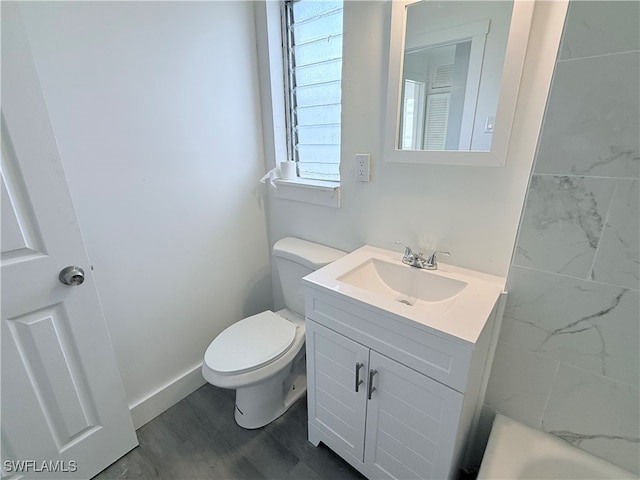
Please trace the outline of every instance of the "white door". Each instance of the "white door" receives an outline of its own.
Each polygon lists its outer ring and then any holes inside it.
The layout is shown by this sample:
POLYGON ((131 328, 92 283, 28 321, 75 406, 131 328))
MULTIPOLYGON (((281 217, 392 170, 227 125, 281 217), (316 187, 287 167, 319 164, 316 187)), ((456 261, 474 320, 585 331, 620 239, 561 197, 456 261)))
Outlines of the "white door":
POLYGON ((1 402, 2 478, 90 478, 138 444, 124 394, 123 387, 76 218, 32 57, 20 18, 17 2, 2 2, 2 126, 2 180, 1 327, 2 341, 1 402), (60 271, 70 264, 84 269, 85 281, 77 286, 64 285, 58 278, 60 271))
POLYGON ((367 406, 367 416, 365 448, 365 463, 376 478, 413 479, 441 479, 453 477, 450 471, 459 418, 464 395, 443 385, 438 382, 376 352, 370 351, 370 371, 376 373, 372 376, 370 389, 372 394, 367 406))
POLYGON ((363 462, 364 446, 364 432, 366 413, 368 358, 370 349, 307 319, 306 323, 307 345, 307 377, 308 413, 310 425, 316 426, 324 435, 320 440, 342 455, 351 457, 357 464, 363 462))

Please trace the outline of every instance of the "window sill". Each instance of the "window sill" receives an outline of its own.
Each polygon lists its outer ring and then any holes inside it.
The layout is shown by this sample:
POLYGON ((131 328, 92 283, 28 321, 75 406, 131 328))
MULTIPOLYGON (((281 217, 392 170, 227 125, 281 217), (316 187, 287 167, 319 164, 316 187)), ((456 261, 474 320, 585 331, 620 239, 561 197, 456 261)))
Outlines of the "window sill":
POLYGON ((340 186, 339 182, 316 180, 298 178, 295 180, 289 180, 275 179, 274 182, 276 186, 275 193, 277 198, 331 207, 340 208, 340 186))

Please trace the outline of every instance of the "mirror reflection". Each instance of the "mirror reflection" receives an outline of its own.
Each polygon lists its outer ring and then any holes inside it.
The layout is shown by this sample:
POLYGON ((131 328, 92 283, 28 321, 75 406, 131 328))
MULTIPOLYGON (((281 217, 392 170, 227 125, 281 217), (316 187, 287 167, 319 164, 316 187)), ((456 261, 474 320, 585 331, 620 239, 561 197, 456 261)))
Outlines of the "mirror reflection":
POLYGON ((490 151, 513 6, 511 1, 438 1, 426 0, 407 5, 403 64, 400 88, 400 100, 397 131, 397 148, 401 150, 454 151, 490 151))

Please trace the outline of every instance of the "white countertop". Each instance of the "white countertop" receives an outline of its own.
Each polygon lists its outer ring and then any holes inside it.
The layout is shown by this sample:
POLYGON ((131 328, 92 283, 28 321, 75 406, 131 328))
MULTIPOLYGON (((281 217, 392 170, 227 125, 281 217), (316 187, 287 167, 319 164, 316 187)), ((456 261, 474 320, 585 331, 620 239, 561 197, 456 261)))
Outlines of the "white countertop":
POLYGON ((408 305, 387 296, 337 280, 372 259, 399 264, 403 268, 418 270, 402 263, 402 253, 366 245, 322 268, 306 276, 303 280, 304 284, 313 287, 323 287, 332 293, 360 302, 380 310, 384 314, 392 315, 418 328, 424 329, 439 336, 448 337, 458 343, 476 343, 497 301, 505 286, 505 278, 487 274, 440 262, 437 270, 419 270, 426 275, 436 275, 468 283, 464 289, 454 297, 438 302, 419 302, 414 305, 408 305))

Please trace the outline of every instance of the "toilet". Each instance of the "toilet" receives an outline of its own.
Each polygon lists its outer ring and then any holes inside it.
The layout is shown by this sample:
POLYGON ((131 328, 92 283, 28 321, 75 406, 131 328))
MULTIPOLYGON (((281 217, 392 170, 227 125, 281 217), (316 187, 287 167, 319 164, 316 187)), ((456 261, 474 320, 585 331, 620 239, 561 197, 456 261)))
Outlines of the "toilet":
POLYGON ((241 427, 249 429, 259 428, 271 422, 280 416, 306 392, 304 297, 302 291, 302 277, 344 256, 345 252, 322 245, 291 237, 287 237, 276 242, 273 248, 273 255, 284 298, 286 308, 276 312, 266 311, 246 318, 228 327, 215 338, 206 350, 202 370, 205 380, 218 387, 236 389, 235 420, 241 427))

